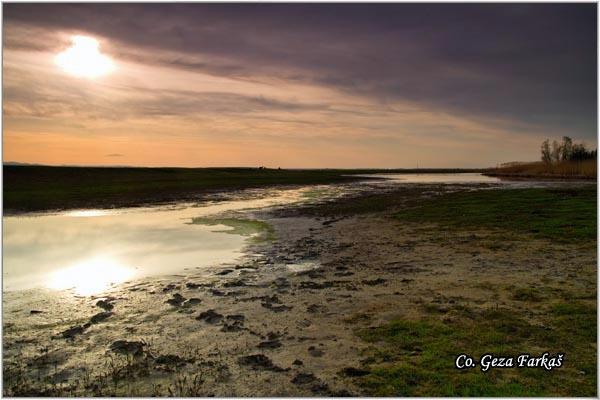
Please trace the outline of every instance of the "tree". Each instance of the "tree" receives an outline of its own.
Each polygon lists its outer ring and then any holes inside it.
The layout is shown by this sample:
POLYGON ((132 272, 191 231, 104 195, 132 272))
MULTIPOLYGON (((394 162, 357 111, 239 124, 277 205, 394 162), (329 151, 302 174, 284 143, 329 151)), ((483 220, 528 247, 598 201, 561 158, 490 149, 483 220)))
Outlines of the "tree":
POLYGON ((559 162, 561 157, 561 147, 555 139, 552 144, 552 149, 551 156, 552 162, 559 162))
POLYGON ((548 138, 542 143, 541 148, 541 158, 543 162, 548 164, 552 162, 552 157, 548 138))
POLYGON ((580 161, 592 159, 596 159, 597 155, 597 150, 588 150, 584 143, 574 143, 570 137, 564 136, 560 145, 555 139, 550 147, 549 138, 542 142, 541 147, 541 159, 545 164, 558 163, 562 161, 580 161))
POLYGON ((573 150, 573 143, 571 138, 564 135, 563 140, 561 147, 561 160, 566 161, 570 160, 572 156, 573 150))

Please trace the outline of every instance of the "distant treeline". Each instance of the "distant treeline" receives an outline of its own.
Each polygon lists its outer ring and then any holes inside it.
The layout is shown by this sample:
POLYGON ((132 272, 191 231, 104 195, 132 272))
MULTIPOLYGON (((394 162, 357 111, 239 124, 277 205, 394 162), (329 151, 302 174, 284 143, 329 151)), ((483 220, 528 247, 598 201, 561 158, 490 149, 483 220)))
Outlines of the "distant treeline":
POLYGON ((597 150, 588 150, 585 144, 581 143, 574 143, 570 137, 564 136, 561 143, 558 143, 555 139, 551 145, 548 138, 541 144, 541 160, 545 163, 558 163, 562 161, 579 161, 596 159, 597 155, 597 150))
POLYGON ((541 146, 541 161, 533 162, 514 162, 502 164, 501 167, 489 170, 485 175, 513 178, 527 178, 536 179, 540 178, 561 179, 595 179, 597 175, 597 150, 588 150, 585 144, 581 143, 573 143, 572 138, 564 136, 560 143, 555 140, 551 143, 548 139, 543 142, 541 146))

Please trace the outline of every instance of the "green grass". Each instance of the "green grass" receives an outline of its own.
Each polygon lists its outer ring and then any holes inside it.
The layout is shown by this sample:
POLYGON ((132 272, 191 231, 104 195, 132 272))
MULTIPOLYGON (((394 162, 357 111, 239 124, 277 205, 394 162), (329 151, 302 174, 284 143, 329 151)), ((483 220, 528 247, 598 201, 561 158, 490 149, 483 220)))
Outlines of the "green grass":
POLYGON ((568 243, 596 240, 597 231, 596 217, 597 213, 596 186, 564 189, 518 189, 484 190, 473 192, 450 193, 424 202, 420 205, 403 210, 396 214, 397 218, 403 221, 418 223, 435 223, 441 228, 454 229, 488 229, 506 231, 532 235, 537 238, 550 239, 554 241, 568 243))
POLYGON ((405 187, 397 191, 384 193, 361 195, 354 197, 339 199, 332 202, 307 206, 303 211, 307 214, 317 216, 358 215, 361 214, 381 212, 401 207, 412 199, 422 197, 422 192, 427 189, 416 187, 405 187))
POLYGON ((198 218, 193 218, 192 223, 210 226, 224 225, 233 229, 222 230, 219 232, 248 236, 256 235, 255 240, 256 242, 265 241, 271 241, 275 239, 275 233, 273 227, 269 224, 263 221, 255 220, 232 218, 216 218, 196 217, 198 218))
POLYGON ((543 324, 531 323, 517 311, 504 308, 483 309, 475 311, 463 306, 454 306, 447 314, 450 318, 444 319, 436 313, 425 315, 421 320, 409 320, 397 319, 381 326, 357 331, 358 336, 373 346, 367 351, 366 367, 371 371, 368 375, 357 379, 357 383, 366 388, 368 394, 380 396, 596 396, 596 310, 593 305, 569 302, 551 305, 543 324), (521 353, 539 355, 546 351, 554 354, 561 352, 566 354, 564 367, 549 372, 537 369, 493 369, 484 374, 480 369, 458 370, 454 367, 455 356, 465 353, 477 359, 484 353, 517 357, 521 353))
POLYGON ((516 289, 513 295, 513 300, 521 301, 526 302, 540 302, 543 298, 539 290, 535 288, 524 287, 516 289))

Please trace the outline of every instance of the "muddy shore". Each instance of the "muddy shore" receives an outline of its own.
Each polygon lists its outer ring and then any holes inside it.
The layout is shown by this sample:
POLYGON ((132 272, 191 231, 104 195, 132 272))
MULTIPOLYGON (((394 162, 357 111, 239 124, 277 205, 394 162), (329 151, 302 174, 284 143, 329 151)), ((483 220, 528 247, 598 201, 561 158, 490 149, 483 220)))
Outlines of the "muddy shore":
MULTIPOLYGON (((338 199, 322 208, 305 209, 285 207, 256 213, 252 216, 273 226, 275 240, 250 243, 241 262, 209 271, 191 269, 185 274, 127 283, 99 296, 65 298, 64 294, 40 290, 4 294, 4 395, 69 396, 339 396, 407 394, 434 395, 440 393, 425 384, 426 378, 414 377, 416 392, 404 392, 392 384, 379 385, 374 372, 399 363, 418 364, 427 350, 426 343, 387 354, 387 343, 369 340, 366 334, 399 319, 452 326, 465 318, 475 321, 489 309, 508 310, 526 320, 528 326, 545 326, 548 304, 575 295, 582 303, 596 305, 596 244, 559 244, 524 236, 498 242, 494 232, 485 229, 442 232, 434 226, 405 222, 393 217, 396 211, 416 199, 426 199, 449 188, 432 185, 400 192, 384 209, 358 213, 341 211, 346 203, 357 199, 338 199), (532 287, 541 295, 536 299, 514 295, 532 287)), ((592 374, 581 365, 592 361, 586 356, 584 363, 568 363, 558 374, 573 385, 549 390, 544 394, 574 395, 573 386, 588 390, 592 374)), ((503 384, 515 379, 516 371, 508 371, 492 378, 503 384)), ((548 343, 522 343, 532 352, 548 350, 548 343)), ((460 342, 454 342, 452 352, 465 352, 460 342)))

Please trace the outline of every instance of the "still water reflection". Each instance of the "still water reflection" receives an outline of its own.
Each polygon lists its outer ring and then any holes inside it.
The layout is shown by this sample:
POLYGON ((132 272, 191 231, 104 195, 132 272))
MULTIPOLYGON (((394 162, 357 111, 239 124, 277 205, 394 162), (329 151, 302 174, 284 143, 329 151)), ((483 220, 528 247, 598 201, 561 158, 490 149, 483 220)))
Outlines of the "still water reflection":
POLYGON ((201 207, 190 205, 165 208, 128 209, 119 211, 99 210, 81 210, 49 215, 4 217, 3 268, 4 290, 8 291, 41 287, 60 289, 72 289, 76 294, 86 295, 98 293, 115 284, 146 276, 175 274, 220 263, 232 262, 241 255, 247 237, 225 233, 228 228, 221 225, 211 226, 191 224, 193 217, 216 215, 220 212, 262 207, 299 201, 303 190, 267 191, 259 198, 205 204, 201 207))
POLYGON ((63 213, 7 217, 3 218, 3 290, 8 291, 44 287, 58 289, 72 289, 76 294, 87 295, 102 292, 112 285, 143 277, 183 273, 215 264, 234 262, 241 254, 247 238, 222 232, 228 229, 221 225, 211 226, 191 224, 194 217, 209 217, 221 213, 332 197, 358 190, 377 190, 381 186, 409 184, 454 184, 499 183, 498 179, 475 174, 387 174, 374 176, 388 179, 345 185, 323 185, 284 190, 265 189, 244 192, 246 197, 230 201, 162 207, 114 210, 78 210, 63 213))

